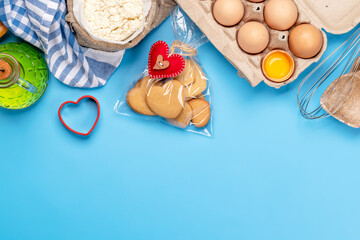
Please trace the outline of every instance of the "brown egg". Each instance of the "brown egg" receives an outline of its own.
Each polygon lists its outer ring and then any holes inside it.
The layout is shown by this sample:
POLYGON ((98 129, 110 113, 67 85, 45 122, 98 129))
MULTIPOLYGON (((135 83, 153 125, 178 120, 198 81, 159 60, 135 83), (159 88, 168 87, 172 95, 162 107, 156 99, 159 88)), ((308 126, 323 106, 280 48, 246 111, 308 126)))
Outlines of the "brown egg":
POLYGON ((306 58, 311 58, 315 56, 319 53, 322 48, 323 44, 323 38, 322 34, 320 30, 314 26, 310 24, 302 24, 295 27, 291 32, 289 36, 289 45, 291 52, 298 57, 308 59, 306 58))
POLYGON ((282 31, 290 29, 296 22, 298 17, 298 11, 297 7, 293 1, 291 0, 270 0, 266 5, 264 11, 264 17, 266 22, 269 27, 273 29, 282 31))
POLYGON ((216 21, 220 24, 224 26, 233 26, 239 23, 243 17, 244 15, 244 6, 241 0, 217 0, 214 5, 213 8, 213 15, 216 21))
POLYGON ((264 25, 260 23, 255 21, 252 21, 245 24, 240 28, 238 32, 237 39, 239 45, 242 50, 248 53, 252 54, 256 54, 261 52, 266 48, 269 43, 270 36, 268 30, 264 25))

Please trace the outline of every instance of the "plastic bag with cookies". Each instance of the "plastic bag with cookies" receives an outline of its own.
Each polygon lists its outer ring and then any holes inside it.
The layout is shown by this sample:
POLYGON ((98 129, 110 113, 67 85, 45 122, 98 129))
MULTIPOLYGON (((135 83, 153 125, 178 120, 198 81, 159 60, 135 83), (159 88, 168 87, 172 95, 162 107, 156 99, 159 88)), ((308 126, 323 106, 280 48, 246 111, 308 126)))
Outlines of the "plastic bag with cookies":
POLYGON ((208 40, 190 19, 186 16, 184 12, 177 7, 172 14, 172 23, 176 38, 170 48, 164 41, 158 41, 151 47, 149 55, 148 65, 143 72, 134 78, 130 85, 117 102, 115 106, 115 111, 122 115, 140 117, 150 120, 156 120, 165 122, 173 126, 192 132, 201 134, 209 137, 213 135, 212 117, 213 113, 211 84, 197 58, 197 49, 208 40))

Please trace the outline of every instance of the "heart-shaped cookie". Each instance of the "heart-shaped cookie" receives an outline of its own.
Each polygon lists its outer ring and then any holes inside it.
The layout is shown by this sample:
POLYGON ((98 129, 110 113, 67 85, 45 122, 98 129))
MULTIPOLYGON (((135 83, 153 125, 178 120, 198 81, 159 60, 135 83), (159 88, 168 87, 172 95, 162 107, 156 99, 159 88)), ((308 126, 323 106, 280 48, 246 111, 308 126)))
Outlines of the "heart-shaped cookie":
POLYGON ((185 67, 182 73, 177 76, 174 77, 174 79, 180 81, 183 85, 188 86, 194 82, 196 77, 195 70, 194 72, 192 61, 194 61, 190 59, 186 59, 185 62, 185 67))
POLYGON ((186 128, 189 124, 192 118, 192 109, 189 103, 185 102, 184 108, 183 109, 177 118, 173 119, 166 119, 169 123, 177 127, 182 128, 186 128))
POLYGON ((151 111, 147 104, 145 99, 146 97, 146 87, 136 87, 132 89, 127 93, 127 102, 130 108, 134 111, 140 114, 145 115, 152 116, 157 115, 152 111, 151 111))
POLYGON ((148 64, 148 68, 149 74, 151 78, 171 78, 180 74, 184 70, 185 66, 185 61, 181 55, 177 54, 173 54, 169 56, 169 48, 167 44, 163 41, 158 41, 152 45, 150 50, 148 64))
POLYGON ((191 65, 193 70, 194 77, 194 81, 190 84, 186 85, 185 90, 185 94, 186 98, 195 98, 199 95, 204 91, 206 90, 207 86, 207 80, 201 68, 195 61, 191 61, 191 65))
POLYGON ((163 82, 161 79, 152 79, 148 76, 145 76, 145 77, 141 79, 136 83, 134 87, 146 88, 146 90, 149 90, 151 87, 156 86, 161 86, 163 82))
POLYGON ((200 99, 193 99, 188 102, 192 109, 192 120, 191 120, 195 127, 201 128, 206 126, 208 123, 210 119, 211 114, 210 105, 206 100, 200 99))
POLYGON ((146 100, 147 104, 151 110, 156 114, 165 118, 177 118, 183 109, 185 100, 185 94, 183 90, 184 88, 182 84, 178 81, 174 80, 166 81, 162 86, 153 86, 148 92, 146 96, 146 100))

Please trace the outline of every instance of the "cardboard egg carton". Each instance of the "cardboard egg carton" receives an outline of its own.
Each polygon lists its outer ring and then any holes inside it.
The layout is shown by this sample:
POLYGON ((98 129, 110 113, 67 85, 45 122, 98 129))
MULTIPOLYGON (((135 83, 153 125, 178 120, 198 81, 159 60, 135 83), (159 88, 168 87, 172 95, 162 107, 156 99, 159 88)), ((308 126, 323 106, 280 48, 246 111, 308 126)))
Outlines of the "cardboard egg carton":
POLYGON ((216 22, 212 13, 212 8, 215 0, 177 0, 179 5, 197 25, 213 44, 238 71, 238 75, 246 79, 254 87, 263 81, 268 85, 275 88, 279 88, 295 80, 300 74, 303 71, 313 63, 319 61, 327 46, 327 37, 324 31, 322 31, 324 42, 322 49, 316 56, 310 59, 302 59, 297 57, 289 50, 288 41, 289 34, 294 27, 303 23, 309 23, 319 28, 335 34, 345 33, 355 27, 360 21, 360 9, 358 0, 348 0, 344 1, 334 0, 293 0, 298 8, 299 15, 296 24, 290 29, 286 31, 280 31, 269 28, 264 20, 263 13, 265 6, 269 0, 259 3, 253 3, 247 0, 242 0, 245 7, 245 14, 240 23, 232 27, 225 27, 216 22), (294 73, 291 78, 284 82, 280 83, 273 82, 267 79, 263 74, 261 68, 261 62, 268 52, 277 49, 286 50, 293 58, 295 65, 294 73), (250 21, 257 21, 262 23, 268 28, 270 35, 270 41, 268 47, 261 53, 254 55, 248 54, 239 47, 237 41, 237 33, 240 27, 250 21))

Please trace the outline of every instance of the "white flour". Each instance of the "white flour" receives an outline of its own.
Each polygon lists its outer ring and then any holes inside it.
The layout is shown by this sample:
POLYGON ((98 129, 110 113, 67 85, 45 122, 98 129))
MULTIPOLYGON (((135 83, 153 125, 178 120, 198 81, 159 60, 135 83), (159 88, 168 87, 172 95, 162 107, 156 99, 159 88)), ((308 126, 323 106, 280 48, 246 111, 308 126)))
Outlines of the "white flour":
POLYGON ((143 27, 144 13, 144 4, 143 0, 84 0, 84 5, 83 13, 88 27, 92 34, 100 38, 112 41, 122 41, 128 38, 143 27))

